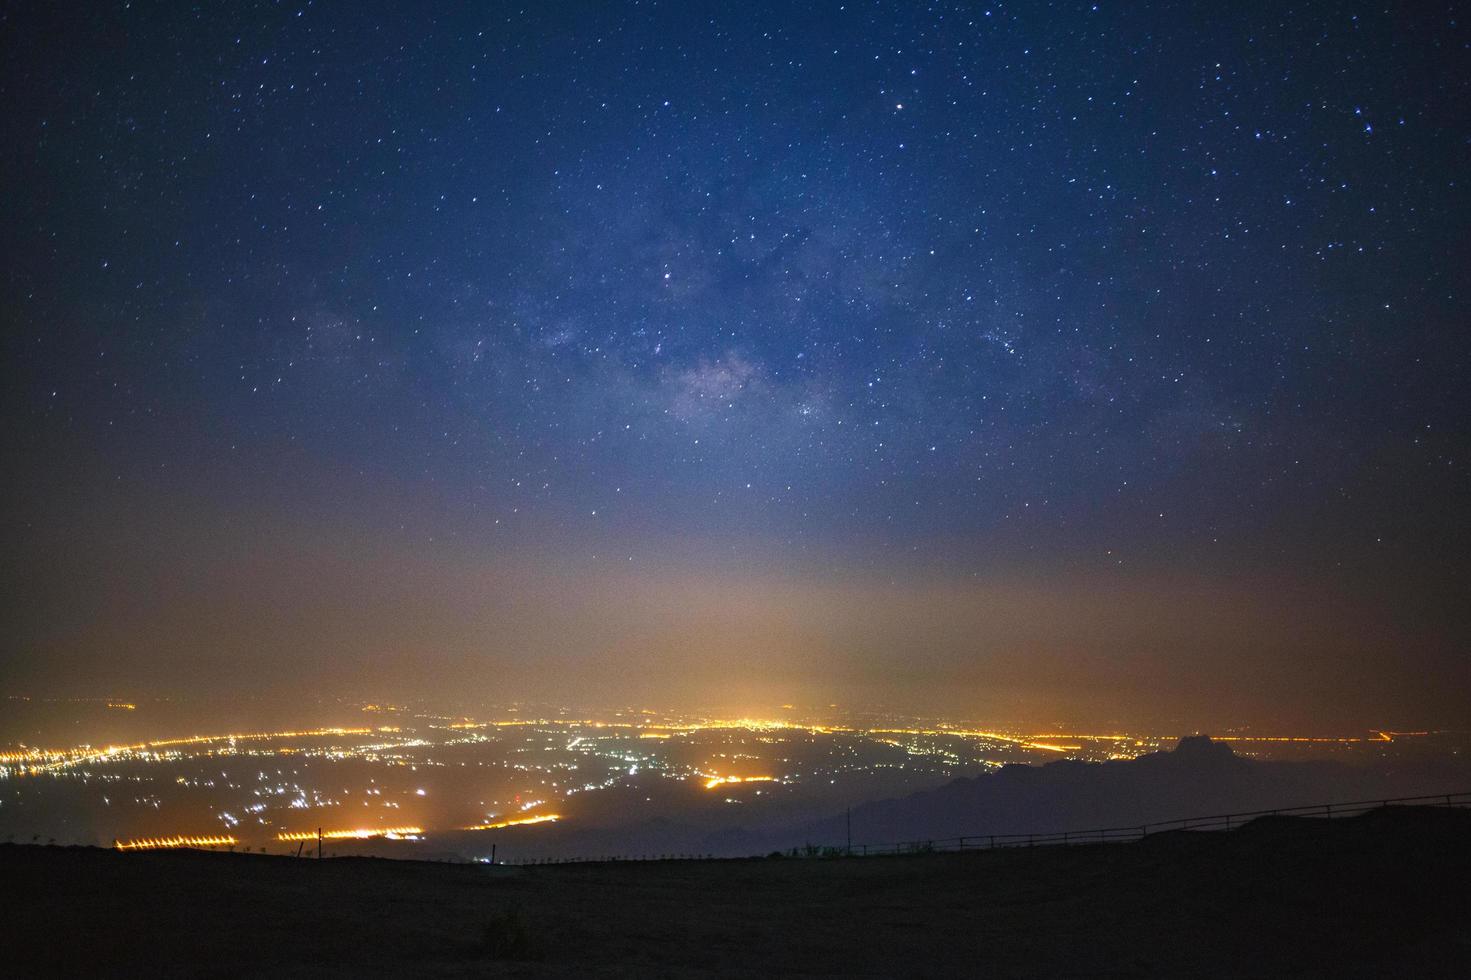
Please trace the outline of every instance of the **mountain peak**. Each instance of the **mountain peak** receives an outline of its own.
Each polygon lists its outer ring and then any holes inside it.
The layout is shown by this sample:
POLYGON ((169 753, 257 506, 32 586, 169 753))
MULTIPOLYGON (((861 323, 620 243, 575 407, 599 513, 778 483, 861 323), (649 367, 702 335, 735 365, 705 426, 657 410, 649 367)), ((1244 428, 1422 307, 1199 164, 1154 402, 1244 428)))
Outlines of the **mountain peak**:
POLYGON ((1235 754, 1229 746, 1219 741, 1214 740, 1208 735, 1182 736, 1172 754, 1187 759, 1236 759, 1235 754))

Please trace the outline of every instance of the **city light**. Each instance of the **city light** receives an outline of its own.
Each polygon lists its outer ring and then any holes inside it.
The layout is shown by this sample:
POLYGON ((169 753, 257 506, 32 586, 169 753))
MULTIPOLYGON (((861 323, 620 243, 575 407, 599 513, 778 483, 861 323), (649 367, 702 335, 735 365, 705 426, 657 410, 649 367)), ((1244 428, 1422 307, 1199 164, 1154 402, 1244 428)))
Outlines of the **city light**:
POLYGON ((535 816, 508 820, 499 822, 474 825, 462 828, 467 831, 483 831, 501 829, 514 826, 532 825, 545 823, 556 822, 563 818, 558 814, 544 814, 535 816))
POLYGON ((416 826, 405 826, 389 828, 361 828, 341 830, 285 832, 277 834, 276 840, 286 842, 310 841, 320 838, 324 840, 340 840, 353 839, 362 840, 381 837, 389 839, 401 839, 418 837, 424 833, 424 828, 416 826))
POLYGON ((235 846, 240 842, 234 836, 173 836, 160 838, 147 838, 131 840, 114 840, 114 849, 121 851, 131 851, 184 848, 210 848, 222 846, 235 846))
POLYGON ((746 777, 732 776, 712 776, 707 779, 704 785, 706 789, 713 789, 722 785, 742 783, 775 782, 775 777, 769 776, 750 776, 746 777))
MULTIPOLYGON (((322 825, 324 842, 398 841, 400 851, 438 832, 526 829, 572 820, 594 826, 615 818, 629 802, 666 800, 673 784, 686 784, 702 797, 757 808, 807 803, 830 786, 874 788, 898 796, 1011 764, 1063 758, 1090 761, 1124 760, 1173 748, 1180 735, 1169 733, 1004 728, 894 715, 843 714, 775 719, 744 713, 728 717, 630 709, 592 713, 557 710, 488 713, 480 718, 407 707, 395 709, 394 726, 314 727, 156 738, 134 743, 48 749, 13 743, 0 747, 0 832, 34 833, 14 820, 51 796, 80 794, 92 825, 125 850, 311 842, 322 825), (153 836, 151 826, 201 826, 210 820, 217 835, 153 836), (463 824, 466 809, 484 822, 463 824)), ((1250 757, 1382 754, 1455 734, 1372 729, 1360 734, 1258 734, 1237 730, 1217 737, 1250 757)))

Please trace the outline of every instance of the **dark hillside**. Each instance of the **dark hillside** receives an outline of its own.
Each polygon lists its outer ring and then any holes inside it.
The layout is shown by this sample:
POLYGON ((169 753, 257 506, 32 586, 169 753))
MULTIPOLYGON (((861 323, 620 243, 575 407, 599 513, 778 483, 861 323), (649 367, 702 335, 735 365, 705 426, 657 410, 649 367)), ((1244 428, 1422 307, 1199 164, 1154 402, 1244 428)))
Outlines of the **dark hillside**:
POLYGON ((7 975, 457 975, 730 976, 770 974, 908 976, 1464 976, 1471 972, 1471 811, 1398 807, 1340 820, 1265 818, 1232 833, 1165 833, 1140 843, 869 859, 767 859, 501 868, 352 859, 313 861, 264 856, 184 852, 125 854, 95 849, 0 846, 0 874, 7 900, 0 932, 7 975))
MULTIPOLYGON (((1198 735, 1182 739, 1173 751, 1158 751, 1135 758, 1099 763, 1068 759, 1041 765, 1012 765, 912 795, 855 806, 851 813, 852 840, 877 842, 923 840, 982 834, 1051 833, 1097 827, 1122 827, 1159 823, 1206 814, 1253 812, 1318 804, 1324 801, 1381 800, 1443 792, 1444 786, 1465 783, 1468 774, 1459 767, 1436 768, 1352 766, 1332 761, 1266 761, 1237 756, 1227 744, 1198 735)), ((842 841, 847 830, 843 815, 790 831, 794 843, 842 841)))

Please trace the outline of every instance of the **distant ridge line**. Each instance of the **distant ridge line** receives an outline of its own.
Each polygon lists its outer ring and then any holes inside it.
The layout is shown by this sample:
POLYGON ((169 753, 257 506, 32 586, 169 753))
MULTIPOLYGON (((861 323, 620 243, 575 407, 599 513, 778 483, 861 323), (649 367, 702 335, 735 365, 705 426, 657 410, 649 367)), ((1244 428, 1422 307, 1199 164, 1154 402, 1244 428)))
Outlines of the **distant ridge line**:
POLYGON ((928 850, 988 849, 995 847, 1038 846, 1108 842, 1129 842, 1163 832, 1229 830, 1236 829, 1254 819, 1267 816, 1291 816, 1329 819, 1354 816, 1377 809, 1399 806, 1471 807, 1471 791, 1452 793, 1334 803, 1327 803, 1190 817, 1130 826, 1033 834, 969 834, 958 837, 876 844, 852 845, 854 849, 866 846, 866 854, 913 853, 899 849, 928 844, 928 850))
MULTIPOLYGON (((873 844, 807 845, 773 853, 786 857, 862 857, 1001 849, 1007 848, 1136 842, 1161 833, 1185 831, 1227 831, 1238 829, 1254 819, 1269 816, 1282 816, 1330 819, 1355 816, 1378 809, 1405 806, 1471 808, 1471 790, 1450 793, 1288 807, 1191 817, 1130 826, 1034 834, 969 834, 957 837, 873 844)), ((697 854, 667 854, 661 855, 527 859, 504 862, 517 865, 601 863, 615 861, 705 860, 713 856, 697 854)))

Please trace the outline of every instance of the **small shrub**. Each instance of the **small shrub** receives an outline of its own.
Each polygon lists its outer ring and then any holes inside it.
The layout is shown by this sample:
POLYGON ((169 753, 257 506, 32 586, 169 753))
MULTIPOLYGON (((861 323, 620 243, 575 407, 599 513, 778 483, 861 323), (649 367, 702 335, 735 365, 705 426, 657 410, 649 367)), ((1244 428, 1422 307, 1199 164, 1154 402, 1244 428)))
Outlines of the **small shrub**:
POLYGON ((481 947, 484 954, 495 959, 528 959, 534 954, 534 945, 528 928, 519 906, 514 905, 490 917, 483 930, 481 947))

